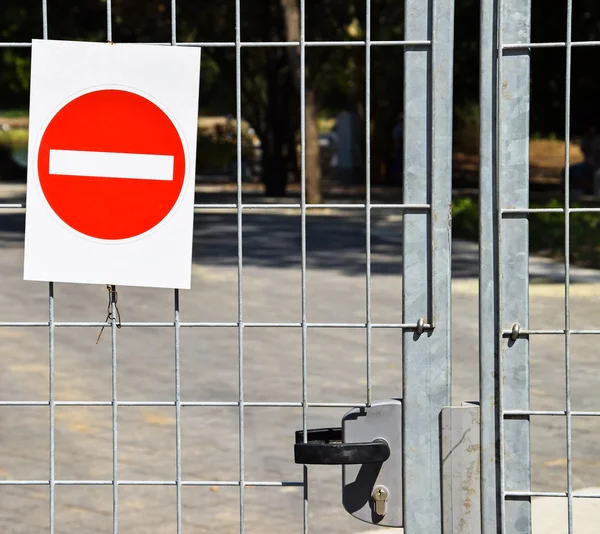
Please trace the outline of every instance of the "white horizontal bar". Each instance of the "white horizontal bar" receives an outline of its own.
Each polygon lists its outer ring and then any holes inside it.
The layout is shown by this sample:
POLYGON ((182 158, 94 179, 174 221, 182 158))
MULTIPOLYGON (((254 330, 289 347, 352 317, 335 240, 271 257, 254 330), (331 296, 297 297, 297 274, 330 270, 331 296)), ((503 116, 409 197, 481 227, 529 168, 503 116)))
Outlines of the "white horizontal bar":
POLYGON ((64 150, 50 150, 49 174, 54 175, 82 176, 89 177, 136 179, 168 181, 173 180, 174 156, 168 155, 137 154, 123 153, 64 150))

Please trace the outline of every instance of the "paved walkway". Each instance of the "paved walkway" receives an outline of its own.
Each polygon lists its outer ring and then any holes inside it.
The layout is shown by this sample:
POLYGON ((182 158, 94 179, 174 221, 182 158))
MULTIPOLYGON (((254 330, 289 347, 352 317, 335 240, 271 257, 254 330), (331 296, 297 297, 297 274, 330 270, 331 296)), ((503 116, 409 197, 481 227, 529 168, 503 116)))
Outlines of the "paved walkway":
MULTIPOLYGON (((310 322, 354 322, 365 321, 365 253, 364 216, 319 213, 308 217, 308 316, 310 322)), ((243 311, 246 322, 300 321, 300 228, 298 216, 259 212, 244 217, 243 311)), ((237 241, 236 215, 215 212, 196 216, 193 289, 181 294, 182 321, 237 321, 237 241)), ((231 407, 186 407, 182 414, 182 472, 185 480, 234 481, 239 477, 239 409, 231 407)), ((175 413, 173 407, 121 407, 118 411, 119 480, 175 480, 175 413)), ((363 402, 366 390, 364 330, 312 329, 308 333, 308 400, 316 402, 363 402)), ((244 334, 245 400, 295 402, 301 399, 301 338, 299 329, 247 328, 244 334)), ((112 476, 111 408, 107 406, 72 408, 61 406, 56 410, 55 475, 58 480, 110 480, 112 476)), ((118 332, 118 399, 134 401, 173 401, 175 393, 172 328, 124 328, 118 332)), ((237 330, 231 327, 182 330, 182 400, 236 402, 238 398, 237 330)), ((292 462, 293 433, 302 423, 299 408, 246 407, 244 428, 245 474, 247 481, 300 481, 303 470, 292 462)), ((62 328, 57 330, 55 384, 57 400, 108 401, 111 395, 110 343, 107 335, 96 346, 97 328, 62 328)), ((453 401, 477 399, 477 249, 473 244, 454 242, 453 349, 453 401)), ((0 412, 0 479, 47 479, 49 475, 48 409, 44 407, 1 407, 0 412)), ((1 328, 0 333, 0 400, 43 400, 48 398, 48 333, 44 328, 1 328)), ((22 282, 23 214, 17 212, 0 214, 0 321, 45 321, 47 316, 47 284, 22 282)), ((401 322, 401 219, 390 212, 373 219, 372 260, 372 319, 377 322, 401 322)), ((119 519, 122 533, 173 533, 177 511, 174 486, 123 486, 119 488, 119 519)), ((259 487, 245 489, 246 534, 274 534, 302 532, 302 489, 292 487, 259 487)), ((111 486, 60 487, 56 489, 56 533, 112 532, 112 490, 111 486)), ((184 532, 235 533, 239 528, 239 488, 213 486, 184 488, 182 505, 184 532)), ((532 488, 545 491, 566 490, 565 419, 557 417, 539 417, 532 420, 532 488)), ((340 506, 340 468, 310 468, 309 527, 314 534, 354 534, 366 530, 340 506)), ((564 409, 565 400, 564 343, 555 336, 541 336, 531 340, 531 402, 534 409, 564 409)), ((0 532, 11 533, 45 532, 48 527, 48 487, 0 487, 0 532)), ((562 328, 564 312, 561 266, 532 259, 531 326, 562 328)), ((571 351, 572 406, 576 410, 600 410, 595 336, 573 336, 571 351)), ((373 332, 373 394, 378 399, 402 394, 401 334, 391 329, 373 332)), ((573 487, 578 490, 600 485, 598 441, 600 422, 591 417, 573 420, 573 487)), ((107 293, 101 286, 56 284, 56 320, 104 320, 107 293)), ((121 287, 118 300, 124 321, 171 321, 173 316, 172 291, 121 287)), ((600 328, 600 279, 595 271, 574 269, 571 319, 580 328, 600 328)), ((555 513, 557 532, 566 532, 560 500, 534 505, 535 534, 552 533, 546 522, 555 513)), ((600 517, 596 503, 577 503, 578 514, 576 534, 596 526, 600 517)), ((336 425, 345 409, 309 409, 310 427, 336 425)), ((18 200, 23 191, 4 189, 0 197, 18 200)))

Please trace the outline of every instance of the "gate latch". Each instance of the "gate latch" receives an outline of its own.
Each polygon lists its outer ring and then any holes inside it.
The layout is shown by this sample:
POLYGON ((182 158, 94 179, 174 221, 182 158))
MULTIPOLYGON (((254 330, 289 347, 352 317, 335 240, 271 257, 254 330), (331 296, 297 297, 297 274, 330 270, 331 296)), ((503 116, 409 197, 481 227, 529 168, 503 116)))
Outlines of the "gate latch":
POLYGON ((308 429, 306 443, 303 431, 297 431, 294 450, 296 463, 316 465, 342 465, 342 503, 347 512, 358 519, 376 525, 392 527, 401 527, 403 523, 402 496, 402 403, 397 399, 374 402, 371 406, 363 408, 354 408, 344 415, 341 427, 333 428, 308 429))

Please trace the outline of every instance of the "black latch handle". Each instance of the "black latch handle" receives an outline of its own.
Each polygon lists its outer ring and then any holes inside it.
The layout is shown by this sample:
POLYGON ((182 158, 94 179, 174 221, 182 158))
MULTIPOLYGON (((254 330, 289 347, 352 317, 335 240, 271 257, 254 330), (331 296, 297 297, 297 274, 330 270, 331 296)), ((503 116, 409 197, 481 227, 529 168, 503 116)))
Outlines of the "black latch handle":
POLYGON ((337 465, 382 463, 390 457, 390 449, 388 443, 383 439, 365 443, 342 443, 342 428, 324 428, 322 429, 311 429, 307 431, 307 443, 303 442, 303 431, 296 431, 296 443, 294 447, 295 463, 304 464, 337 465))

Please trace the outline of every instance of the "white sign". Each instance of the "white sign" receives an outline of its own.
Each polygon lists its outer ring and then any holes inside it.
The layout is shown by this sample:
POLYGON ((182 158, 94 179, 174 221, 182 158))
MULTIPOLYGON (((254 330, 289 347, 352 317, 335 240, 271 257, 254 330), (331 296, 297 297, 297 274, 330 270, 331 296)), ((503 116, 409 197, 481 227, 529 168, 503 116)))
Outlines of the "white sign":
POLYGON ((189 288, 191 280, 196 144, 200 65, 200 49, 151 45, 113 44, 33 40, 32 56, 24 278, 29 280, 178 288, 189 288))

